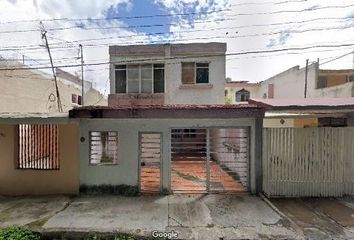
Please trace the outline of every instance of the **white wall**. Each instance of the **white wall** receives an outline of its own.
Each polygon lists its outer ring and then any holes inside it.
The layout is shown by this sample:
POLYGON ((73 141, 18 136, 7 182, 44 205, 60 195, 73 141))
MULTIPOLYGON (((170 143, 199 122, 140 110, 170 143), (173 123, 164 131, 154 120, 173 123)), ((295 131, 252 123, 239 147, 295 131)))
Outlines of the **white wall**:
POLYGON ((181 80, 182 72, 182 67, 181 60, 170 60, 166 61, 165 68, 165 103, 168 104, 224 104, 224 93, 225 71, 225 57, 216 56, 214 57, 198 57, 183 59, 184 62, 190 61, 191 62, 209 62, 209 84, 193 85, 186 87, 182 86, 182 78, 181 80))
POLYGON ((347 83, 335 86, 319 89, 315 89, 312 94, 313 94, 313 96, 317 98, 322 97, 331 97, 335 98, 352 97, 354 96, 354 82, 349 82, 347 83))
MULTIPOLYGON (((136 55, 132 56, 112 55, 110 57, 110 61, 118 64, 131 63, 139 64, 156 63, 165 63, 165 90, 164 94, 165 98, 165 104, 225 104, 224 90, 225 76, 226 72, 225 65, 225 55, 219 53, 215 54, 208 53, 210 49, 196 49, 201 52, 193 53, 198 45, 182 46, 190 48, 189 57, 182 55, 171 56, 169 50, 168 45, 166 45, 165 52, 158 55, 152 55, 142 56, 136 55), (190 86, 181 86, 182 82, 181 78, 182 74, 182 62, 209 62, 209 84, 201 84, 190 86), (198 56, 209 55, 217 55, 219 56, 198 57, 198 56), (203 53, 204 50, 207 53, 203 53), (159 60, 165 58, 165 60, 159 60), (146 59, 143 62, 142 59, 146 59)), ((115 95, 115 82, 114 65, 111 63, 110 70, 110 93, 115 95)), ((205 48, 205 46, 200 45, 201 48, 205 48)), ((137 51, 136 49, 132 49, 132 51, 137 51)))
MULTIPOLYGON (((17 70, 15 71, 0 71, 0 112, 57 112, 58 110, 57 106, 55 84, 52 76, 36 70, 17 70), (54 96, 54 101, 49 100, 54 96)), ((58 78, 58 86, 63 109, 65 112, 77 105, 72 104, 72 94, 81 95, 81 88, 72 83, 68 83, 68 81, 58 78)), ((91 88, 86 94, 85 104, 107 105, 107 100, 96 90, 91 88)), ((4 67, 20 67, 24 65, 20 64, 12 65, 4 65, 4 67)))
MULTIPOLYGON (((265 93, 268 99, 268 85, 273 83, 274 89, 274 98, 304 98, 305 80, 305 68, 299 68, 299 66, 296 66, 274 76, 261 82, 261 86, 259 90, 259 96, 263 97, 265 93)), ((316 68, 316 64, 312 64, 308 66, 307 87, 307 98, 314 97, 313 91, 315 90, 317 72, 316 68)))

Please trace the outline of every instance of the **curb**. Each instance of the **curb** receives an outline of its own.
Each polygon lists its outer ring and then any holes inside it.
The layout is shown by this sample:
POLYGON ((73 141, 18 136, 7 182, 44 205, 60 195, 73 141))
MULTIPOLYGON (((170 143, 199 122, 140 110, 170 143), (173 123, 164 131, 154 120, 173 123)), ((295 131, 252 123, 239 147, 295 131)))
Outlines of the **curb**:
POLYGON ((291 219, 277 208, 265 195, 261 193, 259 195, 261 199, 265 202, 278 214, 283 218, 287 220, 290 224, 290 227, 294 229, 296 233, 301 234, 303 237, 304 235, 302 229, 291 219))

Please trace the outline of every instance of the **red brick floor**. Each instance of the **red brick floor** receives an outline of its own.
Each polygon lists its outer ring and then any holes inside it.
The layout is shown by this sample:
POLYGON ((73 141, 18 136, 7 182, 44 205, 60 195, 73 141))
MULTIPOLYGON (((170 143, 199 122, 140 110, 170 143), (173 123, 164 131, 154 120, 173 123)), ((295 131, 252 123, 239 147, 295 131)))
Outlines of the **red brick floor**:
MULTIPOLYGON (((206 193, 206 165, 205 161, 194 161, 188 160, 182 161, 172 161, 171 186, 173 193, 206 193)), ((210 172, 211 192, 243 192, 247 190, 245 188, 240 181, 236 180, 229 175, 215 162, 211 161, 210 164, 210 172)), ((141 191, 144 193, 148 193, 159 192, 160 175, 160 171, 158 167, 142 166, 141 179, 141 191)))

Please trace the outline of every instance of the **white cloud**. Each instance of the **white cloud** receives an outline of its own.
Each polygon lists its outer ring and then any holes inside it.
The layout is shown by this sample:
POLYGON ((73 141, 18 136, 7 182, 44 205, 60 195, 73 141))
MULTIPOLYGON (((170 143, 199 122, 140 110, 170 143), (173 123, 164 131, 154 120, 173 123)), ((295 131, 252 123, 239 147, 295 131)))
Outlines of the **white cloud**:
MULTIPOLYGON (((253 50, 263 50, 271 48, 285 48, 295 46, 308 46, 323 43, 345 43, 354 42, 354 33, 353 28, 339 30, 313 31, 298 33, 292 32, 315 28, 325 28, 346 26, 354 23, 335 20, 329 18, 343 18, 354 12, 354 7, 308 11, 303 13, 287 13, 239 16, 241 14, 303 9, 317 5, 321 6, 354 4, 354 0, 342 0, 332 1, 314 0, 300 3, 240 5, 238 1, 216 0, 212 1, 180 0, 151 0, 171 13, 217 11, 206 15, 195 15, 195 19, 189 18, 185 16, 175 17, 169 30, 174 33, 170 39, 196 39, 183 42, 196 42, 219 41, 228 42, 228 53, 232 53, 253 50), (299 24, 277 25, 250 27, 250 25, 264 25, 284 22, 309 20, 315 18, 328 18, 328 19, 299 24), (278 34, 268 35, 261 35, 269 32, 283 32, 278 34), (245 36, 258 34, 260 36, 245 36), (231 9, 227 11, 219 10, 231 9)), ((61 0, 0 0, 0 9, 6 9, 0 12, 0 22, 14 21, 28 19, 55 18, 99 18, 104 16, 104 12, 112 5, 123 4, 128 9, 132 8, 133 0, 89 0, 83 1, 61 0)), ((288 68, 299 64, 303 66, 307 58, 313 61, 320 59, 329 59, 354 49, 348 47, 324 52, 313 52, 317 49, 309 49, 298 55, 282 53, 234 56, 227 56, 227 75, 234 80, 260 81, 288 68)), ((85 59, 87 63, 108 61, 108 46, 91 47, 87 44, 108 43, 117 44, 147 40, 158 41, 165 40, 164 36, 154 36, 148 37, 142 32, 138 32, 133 29, 85 30, 79 28, 62 31, 48 31, 49 40, 51 44, 60 43, 71 45, 61 40, 72 41, 99 38, 113 38, 100 41, 83 41, 85 59), (119 36, 127 36, 135 34, 142 36, 131 38, 119 38, 119 36)), ((35 32, 10 34, 1 34, 0 43, 1 47, 21 45, 42 44, 39 30, 35 32)), ((85 78, 93 80, 96 86, 103 92, 106 86, 108 75, 108 64, 94 67, 86 67, 89 71, 85 73, 85 78)), ((25 23, 3 24, 0 31, 31 29, 39 29, 38 21, 25 23)), ((16 56, 22 53, 32 58, 47 58, 47 53, 44 49, 34 51, 20 50, 16 52, 0 52, 0 54, 8 57, 12 55, 16 56)), ((101 26, 108 27, 127 26, 121 20, 112 21, 86 22, 86 28, 101 26)), ((352 68, 352 55, 324 66, 334 68, 352 68)), ((77 56, 77 48, 71 50, 61 49, 52 51, 54 59, 77 56)), ((43 23, 47 29, 73 26, 74 22, 58 21, 52 21, 43 23)), ((56 61, 56 65, 79 63, 76 59, 56 61)), ((143 24, 149 24, 147 18, 143 24)), ((48 65, 48 61, 41 64, 48 65)), ((80 70, 77 68, 70 71, 80 70)), ((39 64, 32 62, 35 66, 39 64)))

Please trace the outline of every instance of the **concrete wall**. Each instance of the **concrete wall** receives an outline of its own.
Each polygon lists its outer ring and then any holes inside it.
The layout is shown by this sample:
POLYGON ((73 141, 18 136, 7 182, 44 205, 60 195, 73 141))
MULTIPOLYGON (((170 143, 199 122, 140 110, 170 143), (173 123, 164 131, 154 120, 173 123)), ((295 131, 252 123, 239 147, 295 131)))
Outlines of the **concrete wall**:
POLYGON ((42 170, 20 169, 16 169, 17 154, 15 148, 15 135, 16 125, 10 125, 0 124, 0 150, 1 154, 0 161, 0 195, 34 195, 57 194, 78 194, 79 188, 79 126, 73 124, 59 125, 59 142, 60 170, 42 170))
POLYGON ((317 98, 322 97, 331 97, 335 98, 346 97, 354 97, 354 82, 349 82, 347 83, 335 86, 324 88, 319 89, 315 89, 313 92, 313 97, 317 98))
POLYGON ((85 141, 80 143, 80 184, 93 185, 108 184, 117 185, 124 184, 137 186, 139 183, 139 132, 158 132, 162 133, 162 180, 163 188, 170 189, 170 164, 171 128, 193 128, 216 127, 224 128, 227 127, 250 127, 250 191, 256 192, 255 173, 256 161, 260 161, 260 159, 255 159, 255 150, 256 146, 255 139, 255 119, 193 119, 99 119, 81 119, 80 124, 80 137, 84 137, 85 141), (89 131, 118 131, 119 142, 118 165, 94 166, 89 165, 89 131))
MULTIPOLYGON (((55 84, 52 76, 36 70, 18 70, 16 71, 0 71, 0 112, 58 112, 56 98, 55 84)), ((58 81, 58 85, 60 96, 64 111, 67 111, 78 105, 72 104, 72 94, 81 95, 81 88, 73 83, 59 78, 58 81)), ((107 100, 96 90, 91 88, 86 94, 85 104, 107 105, 107 100)), ((21 67, 25 65, 18 64, 16 65, 5 65, 2 67, 21 67)))
MULTIPOLYGON (((299 68, 299 66, 296 66, 265 80, 260 83, 261 86, 258 93, 259 97, 268 96, 268 85, 273 83, 274 89, 274 98, 304 98, 305 80, 305 68, 299 68)), ((307 86, 307 97, 309 98, 314 97, 313 91, 315 90, 316 86, 317 72, 317 68, 316 63, 309 65, 308 69, 307 86)))
MULTIPOLYGON (((133 46, 114 46, 110 48, 110 61, 121 64, 128 63, 165 63, 165 83, 164 100, 165 104, 223 104, 225 101, 224 93, 225 71, 225 55, 226 45, 218 43, 204 44, 177 44, 177 46, 171 45, 152 45, 132 47, 133 46), (182 62, 209 62, 209 84, 186 85, 182 85, 182 62), (200 56, 208 55, 208 57, 200 57, 200 56), (117 54, 118 50, 122 54, 117 54), (142 54, 146 51, 146 55, 142 54), (150 59, 152 61, 146 61, 150 59)), ((114 64, 110 65, 110 93, 115 95, 115 83, 114 64)))

